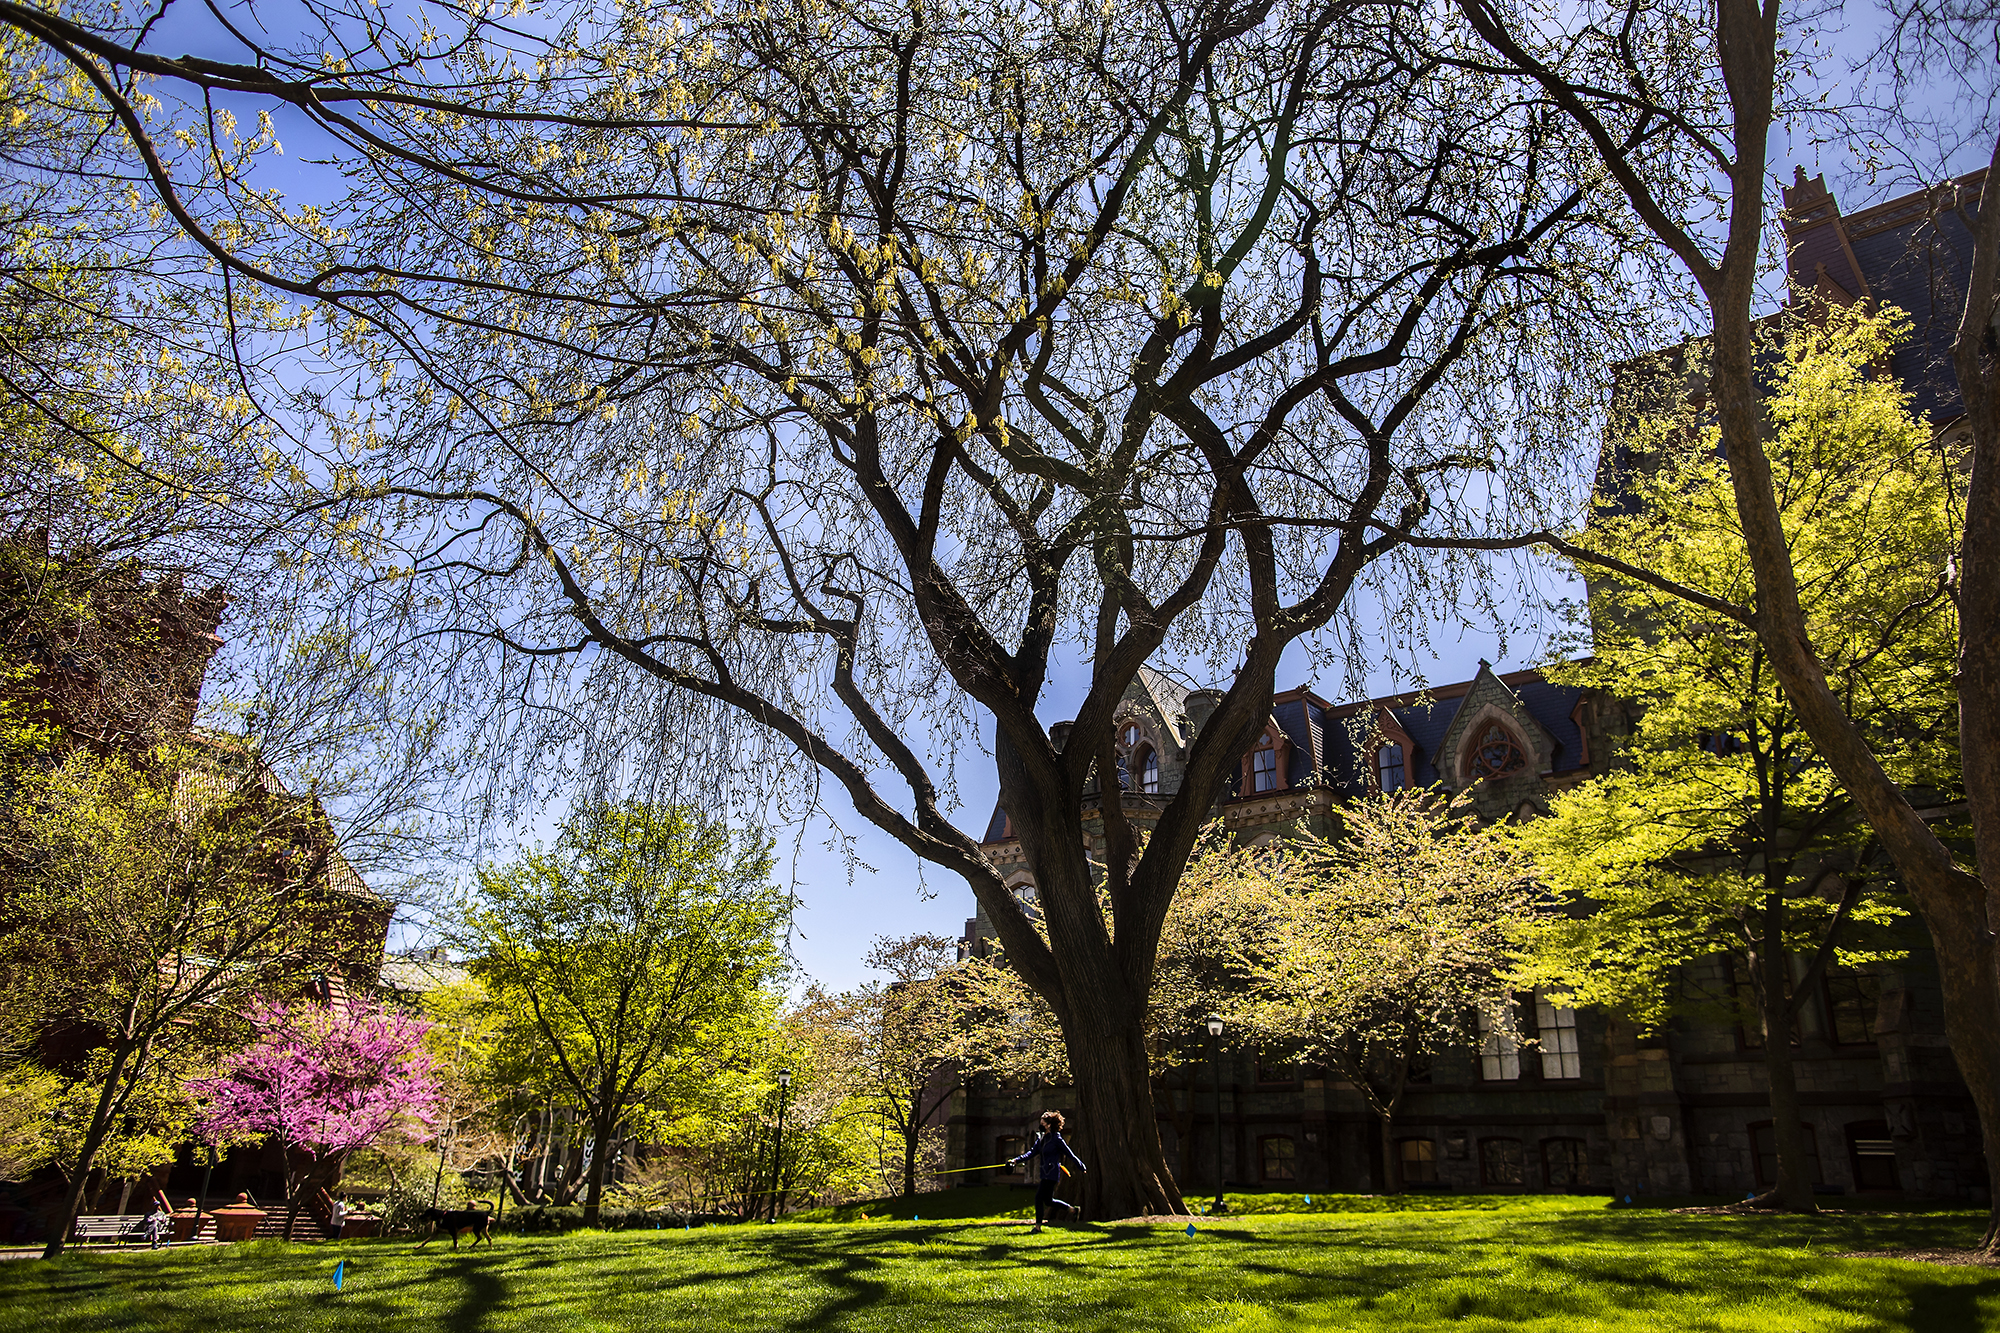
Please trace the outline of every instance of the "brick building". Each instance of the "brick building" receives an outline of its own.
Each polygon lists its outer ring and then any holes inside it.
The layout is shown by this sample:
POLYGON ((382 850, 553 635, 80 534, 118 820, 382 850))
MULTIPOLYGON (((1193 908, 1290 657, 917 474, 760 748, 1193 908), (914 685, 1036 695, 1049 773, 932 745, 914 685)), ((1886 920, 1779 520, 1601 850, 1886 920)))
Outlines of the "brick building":
MULTIPOLYGON (((1760 1035, 1732 1024, 1683 1021, 1643 1041, 1629 1024, 1522 995, 1516 998, 1526 1049, 1495 1033, 1479 1048, 1440 1054, 1409 1088, 1396 1124, 1396 1160, 1384 1164, 1361 1094, 1320 1070, 1261 1065, 1255 1051, 1223 1045, 1218 1094, 1203 1061, 1155 1084, 1155 1098, 1167 1160, 1190 1195, 1215 1188, 1213 1119, 1220 1096, 1222 1177, 1234 1188, 1378 1190, 1390 1171, 1407 1187, 1739 1196, 1775 1183, 1775 1156, 1760 1035)), ((1334 804, 1372 787, 1437 784, 1467 797, 1486 820, 1533 817, 1556 791, 1604 771, 1633 715, 1625 701, 1482 665, 1474 679, 1414 695, 1332 704, 1304 687, 1277 694, 1268 723, 1216 811, 1238 838, 1268 841, 1299 821, 1325 835, 1334 804)), ((1926 937, 1912 919, 1906 961, 1832 975, 1798 1019, 1796 1070, 1817 1188, 1829 1194, 1899 1192, 1983 1201, 1988 1187, 1976 1116, 1943 1035, 1942 1002, 1926 937)), ((1843 217, 1822 179, 1800 176, 1784 194, 1793 291, 1835 304, 1892 303, 1910 314, 1915 334, 1890 367, 1943 436, 1963 427, 1950 357, 1983 172, 1843 217)), ((1220 697, 1143 669, 1115 716, 1129 810, 1139 822, 1178 788, 1186 751, 1220 697)), ((1016 1153, 1037 1112, 1068 1105, 1064 1087, 1002 1088, 987 1080, 958 1095, 946 1113, 952 1167, 1016 1153)), ((999 810, 982 845, 1007 882, 1032 903, 1033 880, 999 810)), ((1718 958, 1687 982, 1725 992, 1736 982, 1718 958)), ((1611 447, 1602 462, 1599 489, 1616 488, 1631 459, 1611 447)), ((965 924, 968 950, 994 935, 983 911, 965 924)), ((1677 377, 1669 393, 1700 393, 1700 384, 1677 377)), ((1101 849, 1101 827, 1087 810, 1086 825, 1101 849)))
MULTIPOLYGON (((107 564, 51 552, 45 533, 33 532, 0 548, 0 645, 23 670, 0 681, 11 716, 46 728, 47 752, 56 756, 80 747, 147 765, 153 747, 163 741, 191 741, 211 761, 176 774, 175 800, 203 801, 205 784, 248 787, 254 808, 277 812, 265 831, 271 876, 285 883, 301 864, 313 867, 296 889, 301 912, 327 929, 326 947, 304 984, 312 998, 329 1001, 376 989, 394 905, 372 890, 343 856, 324 810, 289 793, 248 740, 195 726, 207 668, 224 642, 218 634, 228 602, 221 588, 188 594, 177 576, 148 578, 136 560, 107 564)), ((157 1187, 184 1197, 205 1185, 217 1202, 245 1189, 269 1200, 283 1195, 283 1164, 277 1147, 239 1147, 212 1167, 205 1154, 184 1146, 177 1161, 122 1189, 107 1189, 101 1206, 112 1207, 122 1195, 130 1208, 144 1210, 157 1187)), ((62 1180, 52 1167, 0 1189, 0 1234, 33 1232, 41 1225, 40 1212, 60 1199, 62 1180)), ((52 1071, 74 1070, 103 1039, 102 1032, 76 1023, 56 1022, 40 1032, 35 1058, 52 1071)))

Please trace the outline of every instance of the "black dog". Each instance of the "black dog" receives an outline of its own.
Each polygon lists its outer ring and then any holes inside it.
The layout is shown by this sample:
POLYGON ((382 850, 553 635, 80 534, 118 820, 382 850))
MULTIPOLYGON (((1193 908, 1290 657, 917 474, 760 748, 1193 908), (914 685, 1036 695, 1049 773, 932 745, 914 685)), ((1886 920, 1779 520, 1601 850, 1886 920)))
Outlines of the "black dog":
POLYGON ((479 1208, 446 1211, 434 1207, 423 1210, 422 1220, 431 1224, 431 1232, 417 1248, 422 1249, 441 1230, 450 1232, 454 1251, 458 1248, 459 1233, 466 1230, 473 1235, 472 1245, 474 1249, 482 1238, 490 1245, 494 1205, 488 1200, 478 1200, 479 1208))

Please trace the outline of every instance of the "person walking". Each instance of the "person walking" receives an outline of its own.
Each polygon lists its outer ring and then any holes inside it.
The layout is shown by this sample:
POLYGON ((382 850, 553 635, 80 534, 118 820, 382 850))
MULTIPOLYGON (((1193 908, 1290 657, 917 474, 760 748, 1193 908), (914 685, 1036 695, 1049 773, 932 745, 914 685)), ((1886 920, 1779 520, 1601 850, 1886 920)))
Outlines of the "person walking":
POLYGON ((1040 1116, 1040 1131, 1027 1151, 1009 1161, 1011 1167, 1035 1158, 1039 1166, 1039 1183, 1035 1204, 1035 1223, 1031 1234, 1041 1232, 1053 1205, 1061 1207, 1066 1214, 1076 1212, 1074 1206, 1054 1196, 1066 1158, 1081 1173, 1087 1173, 1088 1168, 1076 1155, 1061 1135, 1066 1122, 1060 1111, 1050 1110, 1040 1116))

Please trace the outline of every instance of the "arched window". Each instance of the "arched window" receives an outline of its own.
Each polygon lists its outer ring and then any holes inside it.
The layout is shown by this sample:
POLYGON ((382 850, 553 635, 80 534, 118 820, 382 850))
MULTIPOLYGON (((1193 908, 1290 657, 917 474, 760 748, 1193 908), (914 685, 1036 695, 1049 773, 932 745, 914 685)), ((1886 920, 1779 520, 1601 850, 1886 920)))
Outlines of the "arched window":
POLYGON ((1143 793, 1154 794, 1159 793, 1159 763, 1157 754, 1149 745, 1141 751, 1134 765, 1138 775, 1138 790, 1143 793))
POLYGON ((1128 722, 1119 726, 1114 745, 1117 768, 1118 788, 1123 791, 1157 791, 1157 763, 1148 745, 1144 757, 1136 753, 1144 743, 1144 734, 1138 723, 1128 722), (1145 785, 1147 763, 1152 765, 1155 776, 1152 787, 1145 785))
POLYGON ((1252 791, 1258 793, 1274 791, 1278 786, 1276 758, 1276 749, 1268 734, 1251 756, 1252 791))
POLYGON ((1406 768, 1403 746, 1395 743, 1385 743, 1375 751, 1375 766, 1379 790, 1385 793, 1399 790, 1404 787, 1406 768))
POLYGON ((1526 767, 1526 759, 1520 744, 1501 724, 1491 723, 1480 737, 1472 754, 1469 768, 1472 781, 1510 774, 1526 767))

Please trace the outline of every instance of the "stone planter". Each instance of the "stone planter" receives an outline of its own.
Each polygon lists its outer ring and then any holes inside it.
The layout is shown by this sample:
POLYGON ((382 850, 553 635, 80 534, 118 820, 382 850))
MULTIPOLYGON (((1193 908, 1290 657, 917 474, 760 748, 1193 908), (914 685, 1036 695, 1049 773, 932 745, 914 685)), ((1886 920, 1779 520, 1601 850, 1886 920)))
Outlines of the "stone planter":
POLYGON ((203 1216, 198 1210, 192 1211, 183 1210, 170 1214, 170 1233, 171 1241, 176 1244, 192 1243, 197 1237, 203 1216))
POLYGON ((342 1240, 370 1237, 378 1234, 381 1221, 379 1217, 368 1215, 349 1215, 343 1219, 339 1236, 342 1240))
POLYGON ((216 1240, 223 1242, 247 1240, 253 1236, 258 1224, 268 1215, 266 1211, 252 1206, 249 1202, 247 1194, 239 1194, 235 1204, 213 1210, 211 1215, 215 1220, 217 1229, 216 1240))

